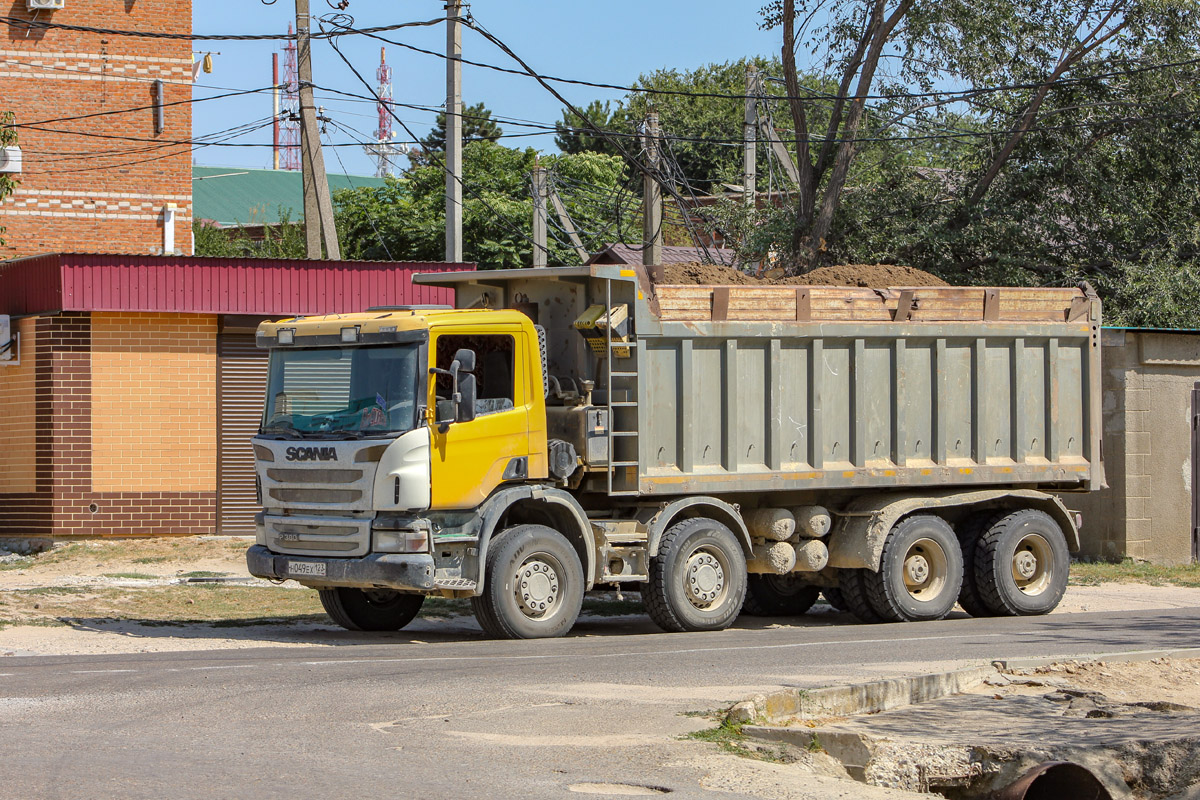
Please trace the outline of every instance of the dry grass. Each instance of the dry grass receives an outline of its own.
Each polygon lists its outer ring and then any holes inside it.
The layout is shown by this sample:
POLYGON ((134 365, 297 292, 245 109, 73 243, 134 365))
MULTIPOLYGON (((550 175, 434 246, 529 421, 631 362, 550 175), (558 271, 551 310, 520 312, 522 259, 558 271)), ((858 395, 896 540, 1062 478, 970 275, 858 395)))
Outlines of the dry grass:
POLYGON ((1200 587, 1200 563, 1196 564, 1173 566, 1161 566, 1127 559, 1121 562, 1083 562, 1072 564, 1070 571, 1070 584, 1083 586, 1098 585, 1104 583, 1138 583, 1158 586, 1169 585, 1195 588, 1200 587))

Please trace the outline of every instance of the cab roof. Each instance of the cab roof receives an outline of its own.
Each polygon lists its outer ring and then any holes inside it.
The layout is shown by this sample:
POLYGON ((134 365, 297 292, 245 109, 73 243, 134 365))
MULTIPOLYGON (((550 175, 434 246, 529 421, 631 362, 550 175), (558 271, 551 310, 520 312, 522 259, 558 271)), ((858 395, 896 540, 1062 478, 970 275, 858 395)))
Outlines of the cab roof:
POLYGON ((340 335, 341 329, 353 326, 358 327, 361 334, 370 334, 427 330, 448 326, 529 323, 529 317, 518 311, 507 309, 456 309, 445 307, 426 307, 405 309, 381 309, 349 314, 334 314, 314 316, 301 316, 260 323, 258 335, 274 338, 280 328, 295 329, 296 337, 340 335))

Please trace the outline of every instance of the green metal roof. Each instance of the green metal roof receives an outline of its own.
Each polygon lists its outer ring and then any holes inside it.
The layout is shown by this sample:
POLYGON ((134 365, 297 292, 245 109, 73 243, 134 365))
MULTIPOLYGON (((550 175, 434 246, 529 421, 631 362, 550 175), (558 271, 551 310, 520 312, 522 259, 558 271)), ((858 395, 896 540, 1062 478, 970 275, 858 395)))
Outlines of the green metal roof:
MULTIPOLYGON (((223 226, 276 224, 280 221, 280 212, 289 213, 292 222, 303 222, 303 192, 300 172, 296 171, 193 166, 193 213, 196 220, 214 220, 223 226)), ((381 178, 330 173, 328 179, 331 193, 339 189, 384 186, 385 180, 381 178)))

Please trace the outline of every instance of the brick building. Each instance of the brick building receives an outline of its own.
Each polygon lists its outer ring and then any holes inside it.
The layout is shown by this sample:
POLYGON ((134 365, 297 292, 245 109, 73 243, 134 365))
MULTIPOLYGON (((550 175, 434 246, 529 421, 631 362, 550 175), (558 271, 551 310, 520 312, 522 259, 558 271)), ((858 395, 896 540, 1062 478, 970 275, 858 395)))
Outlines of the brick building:
POLYGON ((0 536, 147 535, 253 532, 252 515, 257 509, 250 438, 257 429, 265 383, 265 353, 254 346, 253 330, 264 317, 356 311, 375 305, 452 302, 450 289, 412 285, 411 273, 465 268, 469 265, 244 260, 106 255, 52 255, 0 262, 0 313, 14 316, 18 364, 0 362, 0 536))
POLYGON ((134 31, 191 33, 192 0, 68 0, 62 10, 29 12, 25 0, 5 4, 4 14, 19 21, 0 25, 0 112, 13 111, 24 162, 18 188, 0 204, 0 224, 5 227, 0 259, 63 251, 100 251, 150 254, 163 252, 166 212, 174 207, 174 252, 191 253, 191 108, 192 58, 190 40, 134 37, 54 28, 26 27, 18 20, 134 31))

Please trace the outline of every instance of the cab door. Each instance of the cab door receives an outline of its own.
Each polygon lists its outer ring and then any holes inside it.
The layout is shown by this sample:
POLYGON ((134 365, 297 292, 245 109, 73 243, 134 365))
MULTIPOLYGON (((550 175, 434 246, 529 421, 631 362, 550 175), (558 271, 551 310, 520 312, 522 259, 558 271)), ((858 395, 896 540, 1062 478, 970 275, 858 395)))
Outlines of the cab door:
POLYGON ((460 328, 434 334, 430 346, 431 366, 448 371, 456 351, 463 348, 475 350, 477 391, 476 418, 468 422, 452 422, 447 426, 436 420, 453 419, 450 378, 441 375, 431 376, 429 406, 435 416, 431 416, 431 509, 475 509, 502 481, 528 478, 530 458, 529 397, 526 335, 519 325, 489 325, 482 329, 460 328))

